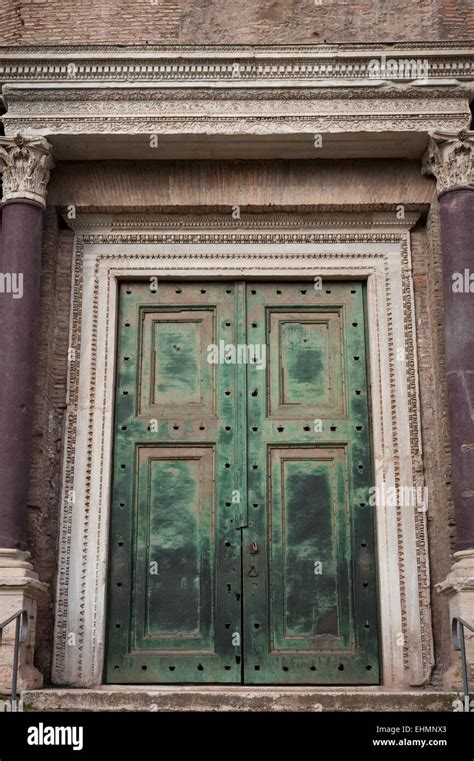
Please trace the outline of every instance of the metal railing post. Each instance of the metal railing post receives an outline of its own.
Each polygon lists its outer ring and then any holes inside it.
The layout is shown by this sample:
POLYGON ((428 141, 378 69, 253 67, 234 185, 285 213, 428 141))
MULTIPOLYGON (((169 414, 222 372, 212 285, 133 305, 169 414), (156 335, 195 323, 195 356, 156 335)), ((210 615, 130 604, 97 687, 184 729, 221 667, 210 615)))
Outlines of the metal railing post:
POLYGON ((461 655, 462 674, 463 684, 464 700, 469 699, 468 668, 467 662, 464 629, 466 628, 474 633, 474 626, 472 626, 462 619, 458 617, 453 617, 452 622, 452 642, 455 650, 460 651, 461 655))
POLYGON ((23 609, 14 614, 4 621, 0 623, 0 647, 2 644, 2 639, 3 629, 9 624, 15 620, 15 634, 13 660, 12 691, 11 689, 12 707, 16 711, 17 695, 18 669, 20 648, 21 644, 28 641, 29 635, 29 624, 27 610, 23 609))

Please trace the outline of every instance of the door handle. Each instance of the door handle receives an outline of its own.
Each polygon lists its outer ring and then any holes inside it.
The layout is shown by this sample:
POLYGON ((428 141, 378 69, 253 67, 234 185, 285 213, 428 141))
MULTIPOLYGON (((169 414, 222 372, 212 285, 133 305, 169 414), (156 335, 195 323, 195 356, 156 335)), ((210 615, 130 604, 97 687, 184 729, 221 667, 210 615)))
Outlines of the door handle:
POLYGON ((250 544, 250 548, 249 549, 250 555, 256 555, 259 551, 258 543, 256 541, 252 541, 250 544))

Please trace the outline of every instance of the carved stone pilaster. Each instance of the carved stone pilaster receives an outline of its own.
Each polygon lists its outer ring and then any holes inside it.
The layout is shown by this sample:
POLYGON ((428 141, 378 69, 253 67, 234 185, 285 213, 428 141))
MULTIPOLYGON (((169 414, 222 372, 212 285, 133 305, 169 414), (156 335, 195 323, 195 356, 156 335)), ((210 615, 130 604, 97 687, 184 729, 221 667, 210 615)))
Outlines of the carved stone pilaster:
POLYGON ((2 174, 3 188, 3 202, 15 199, 29 199, 37 202, 44 208, 46 204, 47 186, 50 175, 50 171, 54 165, 51 153, 51 145, 43 138, 26 138, 18 135, 14 138, 0 137, 0 170, 2 174))
POLYGON ((423 157, 422 174, 433 174, 437 180, 438 195, 446 191, 459 187, 474 187, 474 131, 463 130, 459 132, 438 131, 431 133, 428 147, 423 157))

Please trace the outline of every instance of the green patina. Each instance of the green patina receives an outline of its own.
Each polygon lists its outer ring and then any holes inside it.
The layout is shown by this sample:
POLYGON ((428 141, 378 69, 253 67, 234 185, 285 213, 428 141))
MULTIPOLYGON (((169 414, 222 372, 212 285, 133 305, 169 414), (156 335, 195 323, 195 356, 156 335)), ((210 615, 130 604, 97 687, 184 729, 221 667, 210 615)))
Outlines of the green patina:
POLYGON ((113 485, 111 517, 106 681, 115 683, 377 684, 379 677, 373 510, 368 503, 371 473, 363 283, 331 283, 318 295, 304 283, 201 282, 184 284, 161 281, 157 293, 151 295, 148 283, 121 284, 116 386, 113 485), (208 364, 207 346, 220 343, 266 345, 267 369, 241 364, 208 364))

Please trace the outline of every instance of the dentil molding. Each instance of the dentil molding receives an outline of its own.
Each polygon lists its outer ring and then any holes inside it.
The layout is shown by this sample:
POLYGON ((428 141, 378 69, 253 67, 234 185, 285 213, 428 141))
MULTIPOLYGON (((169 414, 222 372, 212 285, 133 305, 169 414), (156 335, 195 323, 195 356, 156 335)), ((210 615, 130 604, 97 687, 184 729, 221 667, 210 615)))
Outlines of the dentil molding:
POLYGON ((407 81, 426 80, 472 80, 474 76, 474 58, 472 47, 466 42, 444 42, 385 44, 381 43, 293 45, 243 45, 183 46, 179 45, 115 46, 105 45, 5 46, 0 53, 0 81, 110 81, 178 81, 226 83, 227 86, 240 80, 260 86, 261 82, 327 80, 339 82, 368 80, 376 83, 389 80, 407 81))

